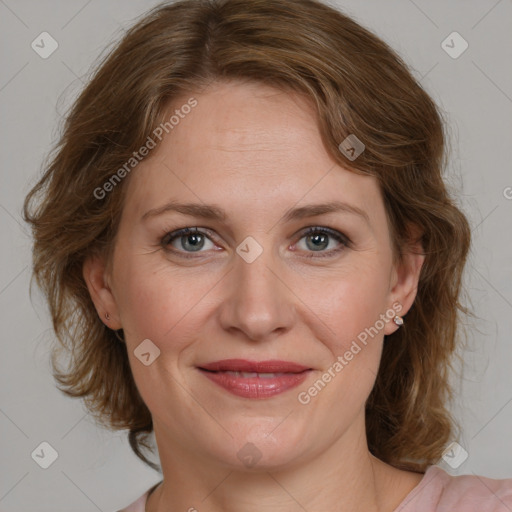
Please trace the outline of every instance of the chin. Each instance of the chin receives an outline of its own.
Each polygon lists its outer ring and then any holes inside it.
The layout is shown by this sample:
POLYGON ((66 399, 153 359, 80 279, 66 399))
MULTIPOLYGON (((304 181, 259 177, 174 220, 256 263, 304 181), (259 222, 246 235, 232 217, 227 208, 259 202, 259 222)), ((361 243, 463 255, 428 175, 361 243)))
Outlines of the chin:
POLYGON ((283 417, 277 418, 248 418, 242 421, 238 421, 236 425, 227 429, 234 435, 229 447, 224 445, 218 454, 224 463, 239 470, 255 471, 282 470, 295 463, 304 456, 304 451, 307 446, 306 437, 307 439, 306 429, 290 422, 286 426, 287 419, 283 421, 283 417))

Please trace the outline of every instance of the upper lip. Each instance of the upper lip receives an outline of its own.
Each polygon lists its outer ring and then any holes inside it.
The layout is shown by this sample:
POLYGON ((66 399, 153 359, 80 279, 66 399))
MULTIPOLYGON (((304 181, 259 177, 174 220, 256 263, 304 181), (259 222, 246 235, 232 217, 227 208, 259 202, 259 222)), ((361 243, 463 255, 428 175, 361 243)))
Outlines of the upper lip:
POLYGON ((312 369, 310 368, 294 362, 276 360, 256 361, 252 361, 241 359, 225 359, 201 365, 198 368, 211 371, 230 371, 241 372, 264 373, 298 373, 312 369))

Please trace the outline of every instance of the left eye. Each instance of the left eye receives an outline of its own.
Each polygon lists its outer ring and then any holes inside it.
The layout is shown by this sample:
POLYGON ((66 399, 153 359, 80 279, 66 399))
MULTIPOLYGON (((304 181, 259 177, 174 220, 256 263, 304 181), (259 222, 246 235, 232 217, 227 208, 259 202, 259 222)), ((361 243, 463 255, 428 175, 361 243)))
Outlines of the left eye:
MULTIPOLYGON (((338 252, 349 245, 349 239, 341 233, 332 229, 323 227, 311 227, 302 233, 299 242, 304 239, 306 247, 304 251, 308 252, 323 253, 318 256, 313 255, 305 257, 322 257, 329 256, 338 252), (334 239, 342 247, 333 248, 326 250, 334 239)), ((192 257, 182 253, 189 253, 200 252, 205 246, 206 241, 213 245, 208 249, 212 249, 214 245, 211 238, 214 238, 213 233, 208 230, 203 230, 195 227, 193 228, 185 228, 166 234, 161 243, 164 248, 185 257, 192 257), (170 245, 174 249, 169 249, 170 245)))
MULTIPOLYGON (((306 250, 310 250, 313 252, 322 252, 321 257, 331 255, 338 252, 349 245, 349 241, 343 234, 329 228, 317 227, 312 227, 302 234, 300 240, 305 239, 306 241, 306 250), (325 250, 329 245, 331 240, 335 240, 342 247, 332 248, 331 250, 325 251, 325 250)), ((315 256, 307 256, 311 258, 315 256)))

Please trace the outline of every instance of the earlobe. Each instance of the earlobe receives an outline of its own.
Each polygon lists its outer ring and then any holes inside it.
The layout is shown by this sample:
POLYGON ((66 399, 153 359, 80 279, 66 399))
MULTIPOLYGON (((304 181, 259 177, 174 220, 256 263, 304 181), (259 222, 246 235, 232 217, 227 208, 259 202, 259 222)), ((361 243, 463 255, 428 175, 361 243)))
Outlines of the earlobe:
MULTIPOLYGON (((393 303, 399 303, 402 309, 396 314, 403 318, 412 306, 416 297, 417 293, 420 275, 425 259, 424 251, 419 237, 417 231, 414 231, 415 238, 415 242, 409 245, 407 252, 403 253, 400 261, 393 270, 393 285, 389 293, 393 299, 393 303)), ((386 328, 385 334, 390 334, 396 331, 401 325, 389 322, 386 328)), ((403 323, 406 323, 406 319, 403 319, 403 323)))
POLYGON ((104 259, 99 256, 96 255, 92 256, 88 256, 84 262, 83 267, 83 276, 93 302, 100 318, 109 328, 116 330, 121 328, 117 305, 111 289, 107 280, 106 269, 104 259))

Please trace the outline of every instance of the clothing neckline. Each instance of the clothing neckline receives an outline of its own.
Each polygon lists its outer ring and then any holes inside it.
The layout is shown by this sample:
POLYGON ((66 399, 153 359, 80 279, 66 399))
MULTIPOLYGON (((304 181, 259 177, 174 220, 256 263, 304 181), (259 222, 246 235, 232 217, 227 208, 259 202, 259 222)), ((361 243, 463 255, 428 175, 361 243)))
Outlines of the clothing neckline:
POLYGON ((436 472, 436 469, 443 471, 440 467, 433 465, 427 468, 422 478, 418 483, 403 499, 392 512, 399 512, 404 507, 419 493, 428 485, 435 476, 436 472))

